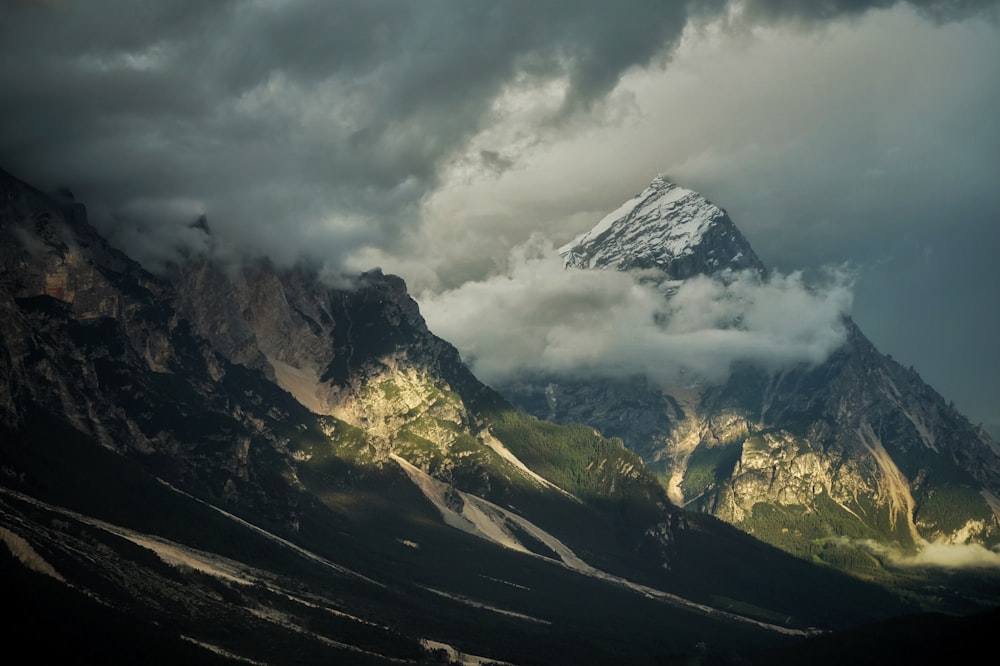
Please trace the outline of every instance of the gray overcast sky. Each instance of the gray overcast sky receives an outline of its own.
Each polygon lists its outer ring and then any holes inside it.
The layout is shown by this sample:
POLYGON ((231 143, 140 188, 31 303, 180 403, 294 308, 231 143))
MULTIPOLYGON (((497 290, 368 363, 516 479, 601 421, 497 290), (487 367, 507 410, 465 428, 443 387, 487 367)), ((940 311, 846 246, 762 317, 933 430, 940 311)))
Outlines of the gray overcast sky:
POLYGON ((188 224, 203 213, 225 247, 237 252, 265 252, 281 263, 303 258, 340 270, 379 266, 402 275, 446 330, 450 321, 442 300, 516 269, 510 252, 539 233, 559 246, 663 173, 727 209, 765 263, 786 272, 850 263, 855 276, 853 316, 881 350, 909 365, 974 420, 1000 436, 1000 272, 995 255, 1000 251, 1000 24, 996 2, 966 0, 793 2, 789 0, 470 2, 459 0, 250 1, 6 0, 0 7, 0 167, 43 187, 69 186, 89 207, 95 224, 153 269, 179 245, 205 242, 188 224))

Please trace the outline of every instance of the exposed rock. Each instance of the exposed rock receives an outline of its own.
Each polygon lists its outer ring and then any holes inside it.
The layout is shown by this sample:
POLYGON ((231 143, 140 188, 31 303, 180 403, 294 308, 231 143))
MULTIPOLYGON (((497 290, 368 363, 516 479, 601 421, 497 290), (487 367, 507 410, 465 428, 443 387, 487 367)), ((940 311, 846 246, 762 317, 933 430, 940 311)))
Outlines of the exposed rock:
MULTIPOLYGON (((813 556, 815 539, 824 535, 870 538, 906 549, 936 539, 993 546, 1000 543, 1000 511, 987 498, 1000 492, 1000 449, 981 428, 976 428, 920 379, 916 372, 879 353, 851 320, 844 320, 849 339, 823 363, 767 372, 747 364, 735 367, 726 383, 682 388, 652 385, 646 378, 577 380, 556 376, 526 376, 498 387, 521 408, 561 423, 587 422, 608 436, 619 437, 658 474, 673 502, 710 513, 797 553, 813 556)), ((645 190, 561 250, 567 266, 632 272, 637 280, 666 285, 666 294, 682 280, 701 274, 724 278, 731 268, 750 268, 763 275, 765 269, 725 212, 695 193, 658 178, 645 190)))
MULTIPOLYGON (((190 256, 157 278, 111 247, 91 228, 81 205, 52 199, 5 174, 1 180, 5 205, 0 211, 0 308, 3 345, 0 352, 0 421, 16 431, 38 410, 73 427, 112 450, 150 466, 172 483, 227 506, 260 512, 291 530, 299 524, 300 504, 317 500, 304 495, 299 466, 315 458, 315 437, 324 437, 350 460, 335 476, 344 484, 363 475, 365 466, 385 467, 396 454, 451 487, 507 506, 537 494, 587 513, 580 498, 531 469, 492 430, 491 415, 512 408, 468 371, 453 346, 431 334, 401 279, 376 270, 359 275, 351 285, 330 286, 310 267, 279 270, 264 260, 227 264, 205 256, 190 256)), ((622 501, 632 501, 632 488, 649 502, 649 520, 663 520, 674 509, 657 497, 658 487, 633 456, 626 465, 617 457, 618 467, 608 470, 604 485, 622 501)), ((624 549, 631 549, 648 525, 638 521, 620 530, 624 549)))

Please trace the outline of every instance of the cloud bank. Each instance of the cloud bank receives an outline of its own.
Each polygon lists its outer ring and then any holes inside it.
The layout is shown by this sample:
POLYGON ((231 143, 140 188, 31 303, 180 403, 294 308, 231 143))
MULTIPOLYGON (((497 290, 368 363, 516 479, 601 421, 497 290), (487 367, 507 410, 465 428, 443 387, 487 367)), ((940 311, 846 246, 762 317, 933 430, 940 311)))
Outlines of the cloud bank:
MULTIPOLYGON (((334 264, 361 247, 397 248, 406 229, 418 223, 418 201, 438 184, 439 173, 467 139, 489 121, 495 99, 509 90, 560 81, 559 102, 539 123, 553 126, 596 105, 629 67, 645 65, 677 41, 686 23, 684 4, 635 0, 628 9, 594 1, 473 3, 438 1, 416 3, 385 0, 254 2, 142 2, 107 0, 97 3, 6 2, 0 5, 0 75, 5 122, 0 127, 0 159, 20 176, 51 185, 68 185, 81 199, 96 204, 99 221, 113 231, 172 208, 180 212, 162 224, 179 231, 192 221, 182 213, 206 214, 217 233, 238 250, 289 260, 310 254, 334 264)), ((485 168, 503 168, 505 157, 483 150, 485 168)))
POLYGON ((838 541, 850 545, 859 545, 868 550, 874 555, 886 559, 894 565, 906 567, 973 568, 1000 568, 1000 550, 987 548, 978 543, 953 543, 943 539, 931 542, 925 540, 918 544, 916 554, 905 554, 887 545, 871 540, 854 540, 843 538, 838 541))
POLYGON ((69 187, 101 231, 151 269, 176 256, 178 247, 268 255, 280 265, 304 259, 335 272, 382 268, 401 274, 416 291, 452 289, 502 272, 510 250, 540 229, 558 244, 572 239, 662 171, 727 207, 766 264, 786 271, 848 260, 861 265, 854 309, 859 324, 880 348, 919 368, 932 384, 1000 434, 1000 355, 994 342, 1000 310, 981 305, 996 289, 994 249, 1000 241, 995 184, 1000 181, 1000 90, 993 64, 1000 60, 996 3, 983 0, 833 0, 820 3, 779 0, 571 0, 490 2, 378 0, 148 0, 5 0, 0 3, 0 167, 43 188, 69 187), (216 237, 213 243, 190 224, 204 214, 216 237))
MULTIPOLYGON (((420 205, 458 161, 481 173, 501 173, 544 137, 615 118, 604 104, 626 72, 668 62, 687 27, 724 16, 731 25, 790 22, 804 25, 898 4, 887 0, 794 3, 765 0, 695 0, 691 2, 573 0, 484 2, 372 0, 304 0, 233 2, 103 0, 89 3, 11 1, 0 4, 0 87, 4 121, 0 128, 0 159, 5 168, 35 183, 68 187, 92 206, 96 222, 139 258, 162 260, 148 251, 190 242, 185 231, 193 218, 205 214, 225 245, 238 252, 263 253, 285 263, 303 257, 336 265, 365 247, 398 252, 420 223, 420 205), (528 105, 516 134, 466 153, 470 141, 502 115, 528 105)), ((945 20, 981 12, 994 3, 975 1, 910 0, 908 4, 945 20)))
POLYGON ((455 344, 480 378, 497 383, 523 372, 610 376, 644 374, 659 385, 672 386, 725 380, 734 361, 748 361, 771 369, 798 363, 820 363, 845 340, 844 316, 849 313, 852 299, 850 277, 845 271, 831 271, 821 286, 807 286, 800 274, 775 274, 763 280, 751 272, 728 275, 725 280, 701 277, 682 282, 668 297, 653 285, 640 283, 634 275, 620 272, 564 269, 561 259, 546 240, 539 238, 512 251, 506 273, 438 294, 424 294, 420 305, 431 329, 455 344))

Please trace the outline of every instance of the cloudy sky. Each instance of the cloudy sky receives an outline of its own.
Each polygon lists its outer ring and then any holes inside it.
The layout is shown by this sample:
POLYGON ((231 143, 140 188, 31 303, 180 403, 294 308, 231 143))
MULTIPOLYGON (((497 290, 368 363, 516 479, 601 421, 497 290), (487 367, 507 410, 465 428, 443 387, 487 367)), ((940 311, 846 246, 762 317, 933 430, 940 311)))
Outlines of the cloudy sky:
MULTIPOLYGON (((646 296, 611 276, 583 284, 554 272, 551 248, 572 239, 662 173, 726 208, 763 261, 781 274, 751 299, 772 309, 749 343, 770 359, 777 354, 762 336, 789 336, 805 358, 826 346, 831 307, 848 310, 881 350, 910 366, 974 420, 1000 436, 1000 267, 1000 9, 987 0, 830 0, 550 1, 258 0, 254 1, 6 0, 0 4, 0 167, 44 188, 68 187, 89 207, 93 222, 153 270, 183 247, 207 242, 189 223, 204 213, 221 247, 234 254, 265 253, 282 263, 304 260, 346 272, 377 266, 404 276, 436 331, 473 330, 470 308, 495 298, 518 326, 516 350, 500 335, 476 348, 477 363, 494 374, 525 349, 541 348, 538 337, 566 331, 557 362, 579 361, 569 335, 599 307, 620 308, 595 334, 607 343, 642 316, 646 296), (541 307, 546 303, 580 303, 580 310, 541 307), (811 301, 799 287, 819 283, 811 301), (525 313, 546 311, 546 325, 525 313)), ((703 283, 691 292, 724 304, 734 296, 703 283)), ((643 359, 663 340, 644 340, 643 359)))

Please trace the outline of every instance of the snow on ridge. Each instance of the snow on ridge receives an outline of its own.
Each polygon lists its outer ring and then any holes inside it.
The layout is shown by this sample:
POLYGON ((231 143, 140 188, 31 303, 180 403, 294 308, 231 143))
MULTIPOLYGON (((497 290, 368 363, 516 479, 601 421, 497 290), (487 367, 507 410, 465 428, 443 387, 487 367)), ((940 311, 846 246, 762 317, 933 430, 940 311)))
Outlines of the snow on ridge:
POLYGON ((630 258, 654 256, 669 259, 690 254, 716 220, 724 216, 724 211, 708 201, 700 194, 670 182, 659 174, 644 191, 604 217, 596 226, 559 249, 565 265, 585 268, 599 266, 624 266, 630 258))
POLYGON ((637 204, 643 200, 643 195, 641 194, 623 203, 619 208, 605 216, 601 221, 590 230, 581 234, 565 245, 559 248, 558 252, 563 255, 571 251, 576 246, 587 244, 607 231, 615 223, 622 219, 626 218, 635 208, 637 204))

